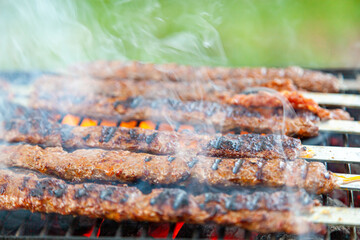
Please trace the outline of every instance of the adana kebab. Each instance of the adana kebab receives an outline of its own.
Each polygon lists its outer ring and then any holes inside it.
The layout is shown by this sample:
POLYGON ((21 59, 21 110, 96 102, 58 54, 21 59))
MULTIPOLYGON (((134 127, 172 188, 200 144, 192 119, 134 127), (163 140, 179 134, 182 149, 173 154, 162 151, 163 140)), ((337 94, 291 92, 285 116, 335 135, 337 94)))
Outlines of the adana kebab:
POLYGON ((282 108, 268 109, 252 109, 239 106, 220 104, 215 102, 197 101, 182 101, 171 99, 146 99, 141 97, 131 98, 124 101, 118 101, 115 99, 98 97, 87 99, 74 99, 74 96, 70 96, 70 99, 65 99, 56 102, 43 99, 38 99, 32 102, 31 106, 37 109, 43 109, 58 112, 74 114, 80 116, 99 119, 118 120, 137 120, 172 121, 190 124, 199 124, 213 127, 217 130, 224 132, 236 128, 251 132, 272 133, 280 133, 288 135, 293 135, 305 137, 316 136, 319 128, 315 125, 319 118, 310 112, 304 111, 297 111, 297 115, 293 114, 284 117, 282 108))
POLYGON ((245 158, 239 159, 215 158, 200 156, 195 157, 176 155, 161 156, 144 153, 137 153, 119 150, 115 151, 96 149, 82 149, 69 153, 59 147, 43 149, 39 146, 26 145, 0 146, 0 163, 5 166, 18 167, 35 170, 45 174, 54 175, 69 181, 104 180, 108 181, 133 182, 140 180, 153 184, 179 184, 186 185, 192 182, 209 185, 222 186, 245 186, 290 187, 303 188, 310 192, 319 194, 331 192, 343 179, 326 170, 324 164, 317 162, 310 162, 300 159, 289 161, 278 159, 245 158))
POLYGON ((0 123, 0 139, 9 142, 23 142, 40 145, 44 147, 53 147, 60 146, 66 149, 71 150, 81 148, 98 148, 114 150, 125 150, 165 155, 178 153, 187 154, 209 156, 219 156, 229 158, 252 158, 256 157, 268 159, 275 158, 280 158, 293 160, 299 157, 315 160, 344 161, 358 161, 360 148, 348 148, 345 155, 341 147, 331 147, 311 146, 301 145, 300 140, 282 135, 264 134, 244 134, 238 135, 231 134, 223 135, 219 134, 207 135, 202 135, 192 132, 185 131, 181 133, 170 131, 152 130, 136 128, 97 126, 88 127, 80 126, 71 126, 44 119, 43 115, 39 115, 36 113, 31 112, 21 117, 0 123))
POLYGON ((94 126, 90 127, 70 126, 48 121, 42 117, 38 118, 30 118, 27 120, 14 119, 2 123, 0 139, 10 142, 24 142, 34 144, 38 144, 47 147, 52 147, 61 146, 68 149, 85 148, 99 148, 117 150, 124 150, 137 151, 164 155, 168 155, 178 153, 197 155, 218 156, 231 158, 240 157, 281 158, 294 159, 306 153, 305 147, 301 145, 301 140, 281 135, 274 135, 270 134, 266 135, 254 134, 232 135, 201 135, 193 133, 179 133, 171 131, 161 131, 136 128, 131 129, 123 127, 94 126))
POLYGON ((79 184, 72 185, 56 178, 40 178, 31 173, 26 174, 15 173, 7 169, 0 171, 0 209, 7 210, 25 209, 33 211, 49 213, 57 213, 65 215, 81 215, 96 218, 105 218, 117 221, 128 220, 159 222, 182 222, 201 224, 208 222, 213 222, 218 224, 235 225, 253 231, 264 232, 284 232, 298 234, 309 232, 325 233, 325 227, 321 224, 312 224, 299 215, 310 212, 314 206, 319 205, 319 201, 314 201, 304 191, 294 192, 265 192, 261 191, 252 193, 237 192, 231 195, 216 193, 203 194, 196 196, 187 193, 179 189, 153 189, 151 193, 145 195, 135 187, 103 185, 93 183, 79 184))
POLYGON ((130 79, 139 80, 174 81, 212 81, 219 80, 231 82, 231 86, 236 86, 236 84, 245 85, 252 87, 260 85, 275 79, 290 80, 293 86, 300 90, 304 90, 320 92, 339 92, 340 82, 334 75, 324 73, 317 71, 305 70, 298 67, 278 68, 246 68, 206 67, 197 67, 172 64, 157 64, 134 62, 108 61, 98 61, 92 63, 74 66, 69 69, 68 74, 86 75, 99 78, 112 79, 130 79))
POLYGON ((322 108, 311 99, 306 98, 298 92, 294 91, 285 91, 278 93, 261 91, 257 93, 247 94, 237 94, 242 91, 231 86, 221 86, 228 83, 221 81, 220 83, 206 82, 200 84, 196 82, 167 82, 147 81, 139 83, 130 80, 118 81, 115 80, 101 81, 95 79, 87 78, 48 76, 43 76, 35 81, 34 86, 36 98, 44 98, 53 101, 62 101, 67 98, 71 99, 71 95, 77 98, 100 95, 115 98, 119 101, 123 101, 129 98, 133 98, 139 96, 146 98, 168 98, 172 96, 183 101, 198 101, 202 100, 242 106, 247 108, 252 107, 283 107, 287 107, 287 103, 296 110, 307 110, 318 116, 321 120, 330 119, 338 119, 347 120, 351 119, 350 115, 342 109, 330 110, 322 108))

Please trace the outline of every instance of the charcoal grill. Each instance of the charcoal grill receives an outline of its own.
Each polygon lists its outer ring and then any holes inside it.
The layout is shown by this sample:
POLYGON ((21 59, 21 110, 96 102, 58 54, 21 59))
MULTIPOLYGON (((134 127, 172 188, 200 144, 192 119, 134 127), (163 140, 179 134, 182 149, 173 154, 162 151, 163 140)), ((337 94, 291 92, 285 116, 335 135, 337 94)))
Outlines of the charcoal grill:
MULTIPOLYGON (((61 239, 66 238, 73 239, 105 237, 110 238, 146 239, 161 238, 186 238, 233 239, 276 239, 280 237, 287 239, 282 233, 262 235, 235 227, 220 226, 212 224, 199 225, 176 223, 155 223, 127 221, 119 223, 105 219, 92 219, 80 216, 65 216, 57 214, 49 214, 33 213, 23 210, 16 211, 0 211, 0 238, 43 239, 61 239)), ((302 143, 310 145, 356 147, 360 147, 360 136, 350 133, 360 133, 360 128, 356 130, 344 133, 340 131, 322 131, 318 137, 305 140, 302 143)), ((339 199, 350 207, 360 207, 360 184, 350 185, 347 190, 336 190, 330 195, 322 195, 323 205, 333 205, 333 199, 339 199)), ((357 80, 360 70, 348 69, 344 70, 340 69, 333 70, 323 69, 325 71, 344 77, 347 88, 342 91, 343 94, 356 94, 360 97, 360 83, 357 87, 357 80)), ((328 226, 329 230, 326 236, 316 236, 312 235, 306 236, 310 239, 342 239, 347 238, 356 239, 358 234, 356 227, 360 227, 360 221, 356 226, 335 228, 328 226)), ((44 73, 40 72, 9 72, 0 74, 1 77, 20 85, 27 84, 44 73)), ((168 128, 163 124, 144 121, 111 123, 104 121, 98 121, 94 124, 101 125, 113 124, 117 126, 136 126, 155 129, 168 128)), ((325 163, 329 170, 351 174, 360 174, 360 167, 353 163, 325 163)), ((68 115, 59 117, 59 122, 69 121, 73 124, 81 125, 90 120, 68 115)), ((359 104, 350 104, 352 107, 342 106, 354 117, 356 121, 360 121, 360 111, 359 104)), ((179 131, 187 130, 202 131, 191 126, 183 125, 177 125, 174 130, 179 131)), ((336 211, 334 207, 328 207, 329 211, 336 211)), ((319 212, 318 220, 325 216, 319 212)), ((340 219, 333 224, 343 224, 340 219)), ((356 211, 360 212, 356 209, 351 209, 352 213, 356 211)), ((325 130, 329 130, 329 128, 324 127, 325 130)))

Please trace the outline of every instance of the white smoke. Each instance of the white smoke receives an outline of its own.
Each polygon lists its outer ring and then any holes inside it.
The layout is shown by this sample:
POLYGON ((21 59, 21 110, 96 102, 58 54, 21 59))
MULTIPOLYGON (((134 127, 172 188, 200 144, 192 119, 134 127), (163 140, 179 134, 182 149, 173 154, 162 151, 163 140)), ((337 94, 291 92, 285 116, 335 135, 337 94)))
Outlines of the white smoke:
POLYGON ((180 62, 191 64, 200 64, 223 65, 228 63, 219 34, 215 27, 222 22, 220 17, 214 17, 221 7, 221 3, 213 3, 198 12, 186 13, 190 7, 183 4, 179 11, 180 15, 170 19, 163 13, 162 8, 163 3, 154 0, 137 3, 130 1, 117 1, 107 5, 96 2, 96 8, 87 1, 55 0, 49 1, 41 0, 33 1, 0 1, 0 30, 2 34, 0 41, 0 49, 1 53, 0 62, 1 69, 31 70, 36 69, 44 69, 55 70, 74 63, 102 59, 134 59, 155 62, 180 62), (168 35, 164 34, 170 20, 173 27, 168 35))

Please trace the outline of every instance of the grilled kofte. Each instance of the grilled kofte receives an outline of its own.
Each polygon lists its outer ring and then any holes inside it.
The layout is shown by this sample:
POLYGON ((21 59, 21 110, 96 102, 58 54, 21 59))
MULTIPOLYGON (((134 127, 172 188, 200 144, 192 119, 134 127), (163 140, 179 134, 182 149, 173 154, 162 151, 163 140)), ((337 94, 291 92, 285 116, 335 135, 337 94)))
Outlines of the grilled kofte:
MULTIPOLYGON (((154 184, 186 184, 193 180, 205 184, 225 186, 244 186, 299 187, 317 193, 327 193, 337 186, 336 177, 320 163, 310 163, 296 158, 303 149, 299 141, 288 137, 272 135, 216 136, 197 136, 107 127, 64 127, 60 125, 37 120, 25 123, 20 120, 5 122, 5 141, 21 141, 48 146, 63 146, 67 148, 93 147, 118 150, 89 149, 66 152, 60 147, 42 148, 30 145, 0 146, 1 164, 31 169, 48 174, 52 174, 71 181, 104 180, 127 182, 142 180, 154 184), (144 153, 128 152, 123 149, 148 152, 144 153), (243 157, 266 157, 266 159, 243 157), (163 156, 153 155, 148 153, 163 154, 163 156), (179 150, 187 150, 179 155, 179 150)), ((323 226, 308 223, 292 211, 307 211, 319 203, 312 201, 306 193, 272 192, 237 193, 230 195, 215 193, 194 196, 178 189, 156 189, 146 195, 135 188, 124 186, 110 186, 91 183, 79 184, 69 184, 54 178, 39 178, 32 174, 15 173, 0 169, 0 207, 9 210, 22 208, 34 211, 102 217, 116 220, 169 221, 183 221, 191 223, 214 222, 220 224, 230 224, 261 232, 284 231, 290 233, 303 233, 309 231, 324 232, 323 226)), ((196 92, 185 94, 189 100, 184 102, 167 99, 157 99, 137 97, 142 94, 116 96, 116 92, 112 95, 111 83, 107 79, 107 92, 76 96, 62 92, 52 95, 34 95, 32 101, 36 108, 74 113, 86 116, 113 119, 135 119, 174 120, 180 122, 209 124, 224 132, 235 127, 254 132, 283 132, 289 135, 312 136, 317 133, 316 121, 320 118, 335 118, 346 119, 350 117, 341 111, 329 112, 307 103, 296 109, 298 116, 289 114, 284 124, 282 104, 270 98, 275 105, 270 109, 256 101, 259 95, 230 95, 228 90, 205 99, 196 99, 196 92)), ((287 79, 262 81, 261 86, 289 83, 287 79)), ((184 83, 167 83, 175 89, 184 83)))
POLYGON ((286 86, 285 90, 294 89, 321 92, 338 92, 340 87, 340 80, 333 75, 324 73, 317 71, 305 70, 298 67, 278 68, 235 68, 217 67, 213 68, 209 67, 197 67, 172 64, 157 64, 134 62, 108 61, 98 61, 91 63, 82 65, 78 65, 71 68, 69 74, 75 74, 88 75, 99 78, 112 79, 130 79, 140 81, 146 80, 186 82, 190 82, 195 81, 204 82, 220 80, 227 83, 238 91, 248 87, 255 87, 265 85, 279 89, 280 86, 274 80, 290 82, 284 85, 286 86))
MULTIPOLYGON (((330 111, 321 108, 316 104, 296 93, 279 95, 291 100, 292 105, 296 107, 296 114, 290 109, 283 110, 282 102, 275 96, 266 96, 268 102, 262 103, 264 92, 250 96, 236 95, 232 92, 208 88, 198 90, 195 85, 188 88, 173 86, 168 89, 163 86, 153 87, 140 87, 133 83, 121 83, 119 87, 115 82, 109 83, 93 80, 79 80, 69 81, 69 84, 63 84, 63 79, 51 78, 47 81, 39 80, 36 85, 36 90, 32 95, 31 107, 69 113, 101 119, 143 120, 148 119, 159 121, 169 121, 184 122, 192 124, 203 124, 211 126, 220 131, 227 131, 234 128, 239 128, 246 131, 255 132, 278 133, 307 137, 317 135, 318 131, 316 124, 319 118, 326 119, 330 118, 345 119, 351 119, 348 113, 341 110, 330 111), (172 88, 174 92, 175 98, 168 97, 172 88), (269 101, 274 105, 269 108, 269 101), (48 87, 55 90, 49 92, 48 87), (246 104, 250 102, 256 106, 246 104), (187 100, 186 101, 178 100, 178 98, 187 100), (246 102, 242 101, 246 97, 246 102), (197 90, 192 91, 193 87, 197 90)), ((174 83, 164 83, 170 86, 174 83)))
POLYGON ((176 222, 181 221, 200 224, 211 222, 219 224, 234 225, 250 230, 262 232, 283 232, 299 234, 311 231, 324 233, 325 229, 323 225, 310 223, 297 214, 311 212, 312 207, 320 204, 312 200, 304 191, 294 192, 264 192, 260 191, 252 193, 236 192, 231 195, 219 193, 202 194, 197 196, 191 195, 180 189, 154 189, 148 194, 144 194, 134 187, 106 185, 91 183, 73 185, 54 178, 40 178, 31 173, 25 174, 13 172, 9 170, 0 170, 0 209, 8 210, 23 209, 40 212, 81 215, 96 218, 108 218, 116 221, 129 220, 157 222, 176 222), (299 213, 294 213, 294 209, 299 213))
POLYGON ((122 120, 141 120, 148 119, 156 121, 172 121, 190 124, 199 124, 214 127, 216 130, 224 132, 236 128, 251 132, 272 133, 282 133, 288 135, 307 137, 318 135, 318 127, 315 125, 319 118, 310 112, 300 112, 284 119, 282 109, 258 109, 252 110, 241 106, 225 105, 214 102, 198 101, 182 101, 171 99, 146 99, 141 97, 131 98, 124 101, 117 101, 116 99, 100 97, 97 96, 90 99, 83 98, 76 101, 72 99, 60 101, 52 101, 48 99, 36 99, 31 103, 32 107, 47 110, 74 114, 80 116, 89 117, 99 119, 122 120))
POLYGON ((341 109, 331 110, 322 108, 311 99, 306 98, 298 92, 294 91, 282 91, 281 93, 260 91, 256 93, 248 94, 239 94, 241 91, 230 86, 226 86, 226 82, 222 81, 218 83, 210 82, 205 82, 200 84, 195 81, 189 82, 169 82, 147 81, 139 83, 132 80, 115 81, 117 80, 100 81, 95 79, 87 78, 56 76, 45 76, 36 80, 34 84, 35 89, 34 96, 40 99, 49 99, 53 101, 63 102, 65 98, 70 100, 76 96, 77 100, 91 96, 105 96, 118 101, 124 101, 127 99, 141 96, 145 98, 168 98, 172 96, 183 101, 201 101, 201 100, 241 106, 248 108, 255 107, 257 108, 268 107, 282 108, 287 103, 296 110, 303 110, 310 111, 321 119, 351 119, 349 114, 341 109))
POLYGON ((182 133, 135 128, 131 129, 122 127, 110 127, 102 126, 84 127, 63 125, 46 120, 42 118, 33 118, 26 120, 12 120, 4 122, 2 131, 3 133, 0 138, 9 142, 23 142, 50 147, 60 146, 73 149, 78 148, 101 148, 105 149, 137 151, 164 155, 168 155, 178 153, 190 153, 194 155, 218 156, 228 158, 240 157, 279 158, 295 159, 305 151, 299 139, 278 135, 242 134, 244 135, 200 135, 192 133, 182 133))
POLYGON ((78 150, 70 153, 63 150, 59 147, 43 149, 37 146, 25 145, 18 145, 14 146, 0 146, 0 163, 7 166, 31 169, 47 174, 52 174, 71 181, 101 180, 131 182, 142 180, 154 184, 186 184, 193 181, 205 184, 223 186, 259 186, 280 187, 285 186, 302 188, 319 194, 331 192, 337 185, 337 179, 331 172, 327 171, 324 165, 318 162, 310 162, 300 159, 292 161, 277 159, 244 158, 240 159, 216 158, 200 156, 195 157, 179 155, 162 156, 143 153, 137 153, 126 151, 113 151, 96 149, 78 150))

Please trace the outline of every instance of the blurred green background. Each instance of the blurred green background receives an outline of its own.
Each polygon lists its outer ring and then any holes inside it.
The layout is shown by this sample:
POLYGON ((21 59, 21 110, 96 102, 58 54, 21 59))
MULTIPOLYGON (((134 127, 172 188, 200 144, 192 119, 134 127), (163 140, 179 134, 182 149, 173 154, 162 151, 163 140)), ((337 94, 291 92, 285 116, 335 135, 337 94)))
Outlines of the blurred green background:
POLYGON ((11 1, 0 0, 0 69, 49 69, 54 70, 76 62, 90 61, 98 59, 131 59, 155 62, 174 62, 197 65, 256 66, 279 66, 298 65, 306 67, 360 67, 360 1, 334 0, 325 1, 303 0, 280 0, 274 1, 258 0, 201 1, 197 0, 162 1, 158 0, 128 1, 108 1, 22 0, 11 1))

